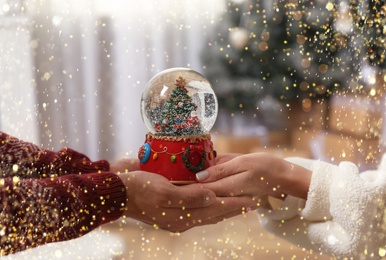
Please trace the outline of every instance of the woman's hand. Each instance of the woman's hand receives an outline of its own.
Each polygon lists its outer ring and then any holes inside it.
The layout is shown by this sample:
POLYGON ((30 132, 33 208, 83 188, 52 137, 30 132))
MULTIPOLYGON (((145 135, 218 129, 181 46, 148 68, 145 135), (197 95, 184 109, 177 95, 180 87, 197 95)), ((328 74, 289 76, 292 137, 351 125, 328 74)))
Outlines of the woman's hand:
POLYGON ((311 171, 297 165, 291 163, 281 158, 265 153, 256 153, 237 156, 230 160, 224 160, 225 162, 216 165, 196 174, 197 180, 201 182, 200 187, 209 189, 215 192, 217 196, 229 197, 249 196, 247 197, 257 198, 264 195, 270 195, 279 198, 283 197, 287 194, 306 199, 311 177, 311 171))
POLYGON ((235 153, 222 153, 217 156, 215 160, 217 165, 220 164, 227 162, 237 157, 242 155, 243 154, 235 153))
POLYGON ((221 221, 227 218, 235 216, 250 209, 256 209, 256 203, 249 197, 217 198, 213 191, 201 187, 179 186, 174 185, 168 180, 162 176, 157 174, 140 171, 133 172, 123 172, 118 175, 122 180, 126 187, 127 198, 126 211, 126 217, 130 217, 160 228, 175 232, 181 232, 189 229, 193 227, 208 224, 213 224, 221 221))

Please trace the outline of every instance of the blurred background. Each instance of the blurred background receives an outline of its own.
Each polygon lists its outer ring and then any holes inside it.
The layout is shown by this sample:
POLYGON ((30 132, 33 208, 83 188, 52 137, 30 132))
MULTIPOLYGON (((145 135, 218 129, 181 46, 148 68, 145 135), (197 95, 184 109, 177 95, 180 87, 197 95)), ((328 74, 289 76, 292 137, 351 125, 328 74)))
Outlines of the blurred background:
POLYGON ((299 155, 335 161, 353 160, 366 167, 376 163, 382 128, 384 59, 385 7, 382 3, 369 1, 333 1, 321 0, 312 2, 240 0, 184 1, 163 0, 156 3, 141 3, 137 1, 111 1, 1 0, 0 5, 1 24, 0 105, 0 122, 2 130, 55 150, 68 146, 85 153, 93 159, 105 158, 110 160, 124 156, 135 157, 147 131, 142 121, 139 108, 141 93, 149 79, 162 70, 173 67, 189 67, 206 76, 212 84, 219 100, 219 115, 212 133, 218 152, 251 152, 263 149, 291 155, 294 150, 299 155))
MULTIPOLYGON (((282 156, 299 156, 337 162, 350 159, 364 169, 375 167, 384 151, 384 106, 386 7, 384 1, 318 0, 314 1, 244 0, 162 0, 158 1, 106 0, 0 0, 0 129, 10 134, 54 150, 67 146, 84 153, 94 160, 137 156, 138 149, 143 143, 147 130, 142 122, 139 105, 142 92, 148 81, 160 71, 173 67, 188 67, 201 73, 211 82, 219 100, 219 114, 211 134, 217 152, 239 152, 244 153, 266 151, 282 156)), ((271 237, 274 245, 282 243, 271 237)), ((268 237, 260 230, 259 237, 268 237)))

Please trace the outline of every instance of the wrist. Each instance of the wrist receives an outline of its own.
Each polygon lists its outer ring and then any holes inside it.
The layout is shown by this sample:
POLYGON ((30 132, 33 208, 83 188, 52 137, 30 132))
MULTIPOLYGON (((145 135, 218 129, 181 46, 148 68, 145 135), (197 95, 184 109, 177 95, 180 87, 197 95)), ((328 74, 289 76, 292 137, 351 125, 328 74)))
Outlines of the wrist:
POLYGON ((299 165, 286 161, 285 162, 286 166, 286 170, 285 170, 283 175, 285 180, 283 183, 282 190, 285 194, 303 199, 307 199, 308 192, 311 180, 312 175, 312 171, 309 170, 299 165))
POLYGON ((110 163, 110 171, 118 173, 124 173, 131 172, 139 170, 139 160, 137 159, 123 158, 116 161, 110 163))

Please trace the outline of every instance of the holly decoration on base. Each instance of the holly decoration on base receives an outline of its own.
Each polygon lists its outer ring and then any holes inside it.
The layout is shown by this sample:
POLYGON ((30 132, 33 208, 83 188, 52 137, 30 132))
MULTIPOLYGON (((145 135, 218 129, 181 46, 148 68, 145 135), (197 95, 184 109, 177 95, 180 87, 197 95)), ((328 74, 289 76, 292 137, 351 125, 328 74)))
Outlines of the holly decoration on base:
POLYGON ((142 116, 146 125, 150 131, 146 136, 145 144, 139 149, 138 155, 141 170, 152 172, 163 175, 173 183, 180 184, 195 182, 195 173, 215 164, 216 152, 213 148, 209 132, 215 121, 217 114, 217 99, 208 81, 200 74, 189 69, 178 68, 162 72, 155 76, 148 84, 142 96, 141 105, 142 116))
POLYGON ((186 168, 194 172, 198 172, 204 169, 205 167, 206 161, 207 155, 206 157, 206 152, 202 147, 201 145, 190 145, 185 151, 182 156, 183 162, 186 168))

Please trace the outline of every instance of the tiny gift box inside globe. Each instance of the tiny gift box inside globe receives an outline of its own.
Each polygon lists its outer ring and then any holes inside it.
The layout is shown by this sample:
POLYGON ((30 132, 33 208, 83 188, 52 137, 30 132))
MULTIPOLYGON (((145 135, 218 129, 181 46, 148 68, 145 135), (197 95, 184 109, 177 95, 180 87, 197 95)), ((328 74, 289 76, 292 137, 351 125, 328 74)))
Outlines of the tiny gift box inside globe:
POLYGON ((145 142, 139 150, 138 155, 141 170, 156 173, 164 176, 174 184, 184 184, 195 182, 195 173, 215 164, 216 152, 213 147, 209 132, 216 120, 218 107, 217 99, 210 83, 200 74, 193 70, 185 68, 173 68, 161 72, 152 78, 144 89, 141 101, 141 114, 144 122, 149 131, 146 136, 145 142))

